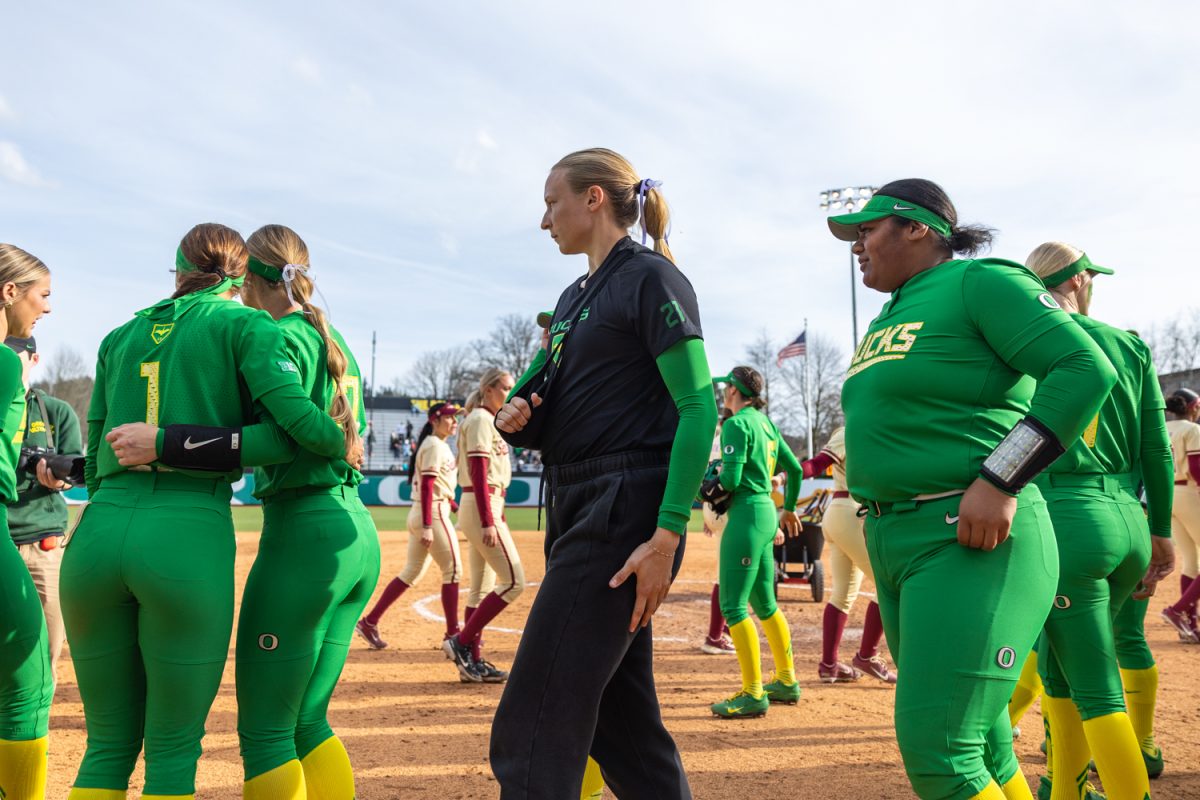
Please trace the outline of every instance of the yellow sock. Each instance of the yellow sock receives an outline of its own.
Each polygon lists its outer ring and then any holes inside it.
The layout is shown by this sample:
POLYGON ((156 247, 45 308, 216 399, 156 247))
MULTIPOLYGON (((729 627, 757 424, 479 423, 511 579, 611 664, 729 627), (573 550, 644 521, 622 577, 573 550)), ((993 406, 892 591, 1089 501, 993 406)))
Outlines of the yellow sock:
POLYGON ((756 698, 762 698, 763 692, 758 633, 751 619, 747 618, 736 624, 730 626, 730 636, 734 644, 742 678, 742 690, 756 698))
POLYGON ((72 787, 69 793, 67 800, 126 800, 127 794, 127 790, 118 790, 87 788, 72 787))
POLYGON ((1048 706, 1043 696, 1042 712, 1046 761, 1046 780, 1052 783, 1053 779, 1053 740, 1051 735, 1050 720, 1050 712, 1048 706))
POLYGON ((984 790, 971 798, 969 800, 1006 800, 1006 796, 998 784, 993 779, 984 790))
POLYGON ((1120 669, 1125 695, 1125 700, 1130 720, 1142 751, 1154 756, 1158 750, 1154 738, 1154 720, 1159 676, 1157 666, 1153 666, 1148 669, 1136 670, 1120 669))
POLYGON ((269 771, 244 782, 243 787, 243 799, 248 800, 306 800, 307 796, 304 771, 298 759, 293 759, 269 771))
POLYGON ((1107 797, 1111 800, 1142 800, 1149 796, 1150 787, 1145 764, 1129 716, 1123 711, 1084 721, 1082 725, 1093 754, 1107 797))
POLYGON ((599 765, 594 759, 588 757, 581 793, 580 800, 598 800, 602 797, 605 786, 599 765))
POLYGON ((775 613, 761 622, 773 656, 776 679, 784 683, 791 684, 796 682, 792 647, 789 627, 786 619, 781 610, 777 609, 775 613))
POLYGON ((332 736, 321 743, 301 760, 307 791, 307 800, 353 800, 355 796, 354 775, 348 755, 342 742, 336 736, 332 736))
POLYGON ((1037 671, 1037 652, 1031 652, 1024 663, 1019 679, 1008 704, 1010 724, 1016 726, 1026 713, 1043 690, 1042 684, 1037 671))
POLYGON ((1043 694, 1042 707, 1049 710, 1049 724, 1053 748, 1049 750, 1052 760, 1052 776, 1053 790, 1050 800, 1078 800, 1080 793, 1078 787, 1087 780, 1090 760, 1089 739, 1085 734, 1078 711, 1071 698, 1055 698, 1043 694))
POLYGON ((1008 800, 1034 800, 1033 795, 1025 778, 1019 769, 1018 772, 1001 787, 1004 797, 1008 800))
POLYGON ((45 795, 47 764, 47 736, 36 739, 25 741, 0 740, 0 798, 7 800, 43 800, 45 795))

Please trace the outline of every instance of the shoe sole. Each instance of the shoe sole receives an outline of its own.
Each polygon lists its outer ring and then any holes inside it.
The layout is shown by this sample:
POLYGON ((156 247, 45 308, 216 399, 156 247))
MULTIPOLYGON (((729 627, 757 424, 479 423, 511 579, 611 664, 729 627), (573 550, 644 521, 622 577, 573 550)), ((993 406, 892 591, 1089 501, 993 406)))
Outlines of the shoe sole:
POLYGON ((831 676, 833 677, 820 677, 820 681, 827 684, 844 683, 857 682, 858 678, 857 677, 853 678, 831 676))
POLYGON ((1193 644, 1198 643, 1196 635, 1189 629, 1178 623, 1165 613, 1160 615, 1162 619, 1174 629, 1175 629, 1181 641, 1185 643, 1193 644))
POLYGON ((767 712, 763 711, 754 713, 734 714, 725 715, 714 711, 712 712, 715 717, 722 719, 752 719, 765 717, 767 712))
POLYGON ((442 641, 442 649, 448 659, 452 661, 458 670, 460 677, 460 682, 469 683, 483 683, 482 677, 471 673, 462 665, 459 662, 450 639, 448 638, 442 641))
POLYGON ((370 638, 356 627, 355 630, 356 634, 373 650, 381 650, 387 648, 387 643, 382 643, 381 645, 377 645, 370 640, 370 638))
POLYGON ((736 655, 736 650, 727 650, 715 647, 705 645, 700 647, 700 649, 703 653, 713 655, 736 655))
POLYGON ((795 699, 782 699, 768 698, 769 703, 776 705, 798 705, 799 698, 795 699))

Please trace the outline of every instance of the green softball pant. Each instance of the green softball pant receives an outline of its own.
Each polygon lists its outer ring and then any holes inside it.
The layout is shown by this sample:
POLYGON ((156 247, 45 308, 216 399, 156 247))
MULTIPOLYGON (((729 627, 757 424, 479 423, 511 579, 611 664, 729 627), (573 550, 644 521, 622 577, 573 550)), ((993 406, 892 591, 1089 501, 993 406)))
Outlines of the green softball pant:
POLYGON ((772 546, 779 525, 774 503, 768 494, 741 495, 735 495, 728 513, 728 522, 721 536, 719 559, 719 604, 727 625, 732 626, 747 618, 747 603, 760 620, 773 616, 777 608, 774 590, 774 564, 772 546))
POLYGON ((51 664, 47 628, 38 592, 27 567, 9 533, 6 506, 0 505, 0 568, 0 598, 3 604, 0 616, 0 741, 30 741, 47 736, 49 713, 54 691, 54 676, 51 664))
POLYGON ((956 541, 959 496, 894 505, 888 513, 866 515, 867 546, 876 581, 877 598, 889 647, 900 669, 895 701, 895 725, 899 747, 913 789, 922 800, 965 800, 981 792, 993 778, 1003 785, 1020 769, 1013 753, 1007 706, 1022 665, 1042 627, 1051 604, 1058 575, 1058 558, 1049 517, 1037 487, 1028 487, 1021 493, 1008 539, 991 552, 963 547, 956 541))
POLYGON ((269 497, 264 504, 264 523, 258 554, 247 581, 239 615, 236 649, 236 682, 238 705, 238 729, 246 781, 307 754, 335 734, 327 719, 328 705, 345 663, 356 623, 375 588, 380 571, 380 547, 374 523, 353 486, 285 492, 283 497, 269 497))
POLYGON ((1156 662, 1145 638, 1144 625, 1150 599, 1135 599, 1131 596, 1122 605, 1113 621, 1113 631, 1115 639, 1116 656, 1120 669, 1129 670, 1140 670, 1152 668, 1156 662))
POLYGON ((125 790, 140 750, 145 752, 145 795, 192 795, 206 717, 218 690, 229 647, 232 626, 235 544, 228 483, 193 479, 179 474, 130 472, 105 479, 87 507, 63 555, 60 593, 67 636, 86 718, 87 748, 74 784, 78 788, 125 790))
POLYGON ((1126 710, 1114 632, 1114 618, 1144 575, 1150 559, 1150 539, 1145 514, 1134 492, 1135 482, 1128 476, 1051 474, 1040 477, 1038 483, 1046 500, 1058 543, 1060 575, 1052 608, 1045 626, 1045 646, 1039 648, 1039 670, 1047 696, 1073 699, 1084 721, 1126 710))

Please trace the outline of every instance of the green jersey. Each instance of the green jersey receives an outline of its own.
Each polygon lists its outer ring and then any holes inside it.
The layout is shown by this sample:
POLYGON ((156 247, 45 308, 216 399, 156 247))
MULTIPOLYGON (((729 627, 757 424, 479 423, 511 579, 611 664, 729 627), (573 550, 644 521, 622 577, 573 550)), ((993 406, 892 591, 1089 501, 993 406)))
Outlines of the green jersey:
MULTIPOLYGON (((8 509, 9 531, 15 543, 20 544, 36 541, 65 531, 68 521, 68 508, 62 493, 47 488, 33 475, 24 471, 17 476, 17 502, 8 509)), ((48 447, 52 444, 57 454, 82 456, 83 451, 78 417, 70 404, 34 388, 27 394, 23 443, 25 447, 48 447)))
MULTIPOLYGON (((89 446, 86 463, 89 490, 94 491, 102 479, 123 470, 104 436, 113 427, 134 421, 159 426, 186 424, 236 428, 257 421, 256 402, 301 446, 330 457, 343 455, 345 442, 340 428, 322 409, 311 403, 300 382, 298 369, 289 356, 280 329, 269 315, 203 290, 175 300, 168 299, 138 313, 133 320, 109 333, 101 344, 91 405, 89 409, 89 446)), ((237 480, 240 470, 228 473, 192 472, 199 479, 237 480)), ((203 439, 191 447, 203 447, 203 439)))
POLYGON ((1151 526, 1156 535, 1169 536, 1173 466, 1164 412, 1165 404, 1149 349, 1141 339, 1127 332, 1082 315, 1072 314, 1073 318, 1096 343, 1116 369, 1117 383, 1079 438, 1045 472, 1049 474, 1095 474, 1143 476, 1146 485, 1151 526))
POLYGON ((776 473, 781 451, 788 448, 774 423, 760 411, 750 406, 746 406, 724 422, 721 431, 721 456, 723 464, 742 464, 740 481, 733 487, 726 486, 737 494, 770 494, 772 490, 771 479, 776 473))
MULTIPOLYGON (((362 475, 344 460, 341 453, 331 459, 306 450, 300 450, 292 461, 255 469, 255 497, 264 498, 285 489, 312 487, 358 486, 362 479, 362 475)), ((303 312, 297 311, 282 317, 277 324, 283 335, 289 360, 297 366, 301 383, 313 404, 323 409, 330 410, 337 389, 327 369, 327 350, 320 333, 307 320, 303 312)), ((330 326, 329 332, 347 358, 348 362, 341 389, 346 395, 357 418, 360 435, 365 436, 366 422, 361 393, 361 373, 357 363, 341 335, 330 326)))
POLYGON ((1076 439, 1099 407, 1113 380, 1112 368, 1090 337, 1060 308, 1036 276, 1017 263, 997 259, 952 260, 917 274, 895 291, 862 340, 851 361, 842 395, 846 424, 847 483, 856 499, 893 503, 923 495, 965 490, 978 476, 983 461, 1027 412, 1045 425, 1064 443, 1076 439))
POLYGON ((17 499, 15 471, 23 441, 25 424, 25 389, 23 383, 23 369, 21 359, 9 347, 0 347, 0 404, 7 398, 7 404, 0 406, 0 485, 0 501, 11 506, 17 499))

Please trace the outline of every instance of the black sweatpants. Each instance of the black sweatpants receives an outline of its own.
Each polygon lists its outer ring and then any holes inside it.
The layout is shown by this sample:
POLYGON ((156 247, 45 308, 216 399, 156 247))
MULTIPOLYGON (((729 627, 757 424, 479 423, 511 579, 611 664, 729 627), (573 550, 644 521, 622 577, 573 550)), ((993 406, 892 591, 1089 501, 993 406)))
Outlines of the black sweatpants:
MULTIPOLYGON (((653 534, 666 480, 669 453, 634 451, 551 468, 547 476, 550 499, 546 543, 546 573, 534 602, 493 723, 490 758, 504 800, 562 800, 579 796, 588 754, 598 762, 608 787, 622 800, 687 800, 692 797, 675 743, 663 725, 653 678, 652 625, 631 634, 627 631, 636 599, 635 578, 614 590, 607 585, 635 548, 653 534)), ((685 549, 681 541, 672 571, 677 573, 685 549)))

